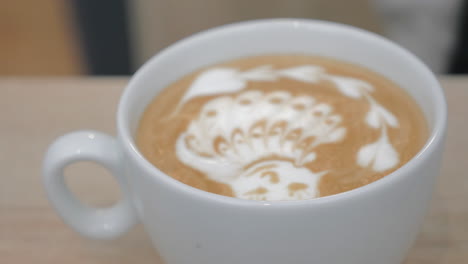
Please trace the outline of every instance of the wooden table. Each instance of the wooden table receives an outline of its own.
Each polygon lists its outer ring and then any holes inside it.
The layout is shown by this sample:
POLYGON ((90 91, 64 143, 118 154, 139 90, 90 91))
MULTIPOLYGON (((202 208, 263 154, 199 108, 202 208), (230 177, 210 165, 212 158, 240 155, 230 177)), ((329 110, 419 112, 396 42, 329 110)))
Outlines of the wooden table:
MULTIPOLYGON (((0 263, 32 263, 36 264, 63 263, 71 264, 78 263, 96 264, 111 263, 162 263, 140 224, 127 234, 113 241, 93 241, 80 236, 63 223, 50 207, 41 184, 40 175, 42 158, 47 147, 56 137, 70 131, 81 129, 94 129, 115 134, 115 113, 119 97, 128 79, 124 78, 111 78, 15 79, 0 79, 0 263)), ((449 128, 443 167, 432 205, 419 238, 410 252, 406 264, 455 264, 468 263, 468 138, 468 77, 443 77, 442 83, 446 90, 449 107, 449 128)), ((66 173, 66 177, 72 188, 84 201, 97 206, 110 205, 119 196, 118 189, 107 172, 96 165, 85 163, 71 166, 66 173)))

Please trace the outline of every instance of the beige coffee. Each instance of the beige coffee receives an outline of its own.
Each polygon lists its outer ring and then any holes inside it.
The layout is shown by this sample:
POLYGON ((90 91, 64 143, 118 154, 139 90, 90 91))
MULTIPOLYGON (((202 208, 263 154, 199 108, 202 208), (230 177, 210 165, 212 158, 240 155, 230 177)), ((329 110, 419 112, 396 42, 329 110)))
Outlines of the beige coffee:
POLYGON ((170 176, 188 185, 213 193, 245 199, 264 200, 289 200, 308 199, 340 193, 371 183, 391 173, 409 161, 422 147, 428 136, 426 120, 417 104, 405 91, 383 76, 363 67, 328 58, 302 55, 272 55, 243 58, 204 68, 181 78, 164 89, 148 106, 141 119, 136 138, 139 149, 152 164, 170 176))

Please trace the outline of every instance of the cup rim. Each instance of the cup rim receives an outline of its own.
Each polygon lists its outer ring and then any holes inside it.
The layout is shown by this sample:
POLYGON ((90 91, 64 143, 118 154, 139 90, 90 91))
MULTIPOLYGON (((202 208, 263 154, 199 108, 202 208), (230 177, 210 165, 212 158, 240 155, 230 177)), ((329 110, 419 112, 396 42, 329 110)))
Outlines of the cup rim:
POLYGON ((159 52, 147 61, 131 78, 122 95, 118 106, 117 119, 117 126, 119 137, 124 148, 132 159, 152 178, 157 178, 175 189, 189 194, 195 198, 238 206, 267 206, 284 207, 324 204, 345 200, 365 194, 373 190, 377 191, 387 185, 395 183, 404 177, 427 160, 442 142, 445 134, 447 121, 447 106, 443 89, 430 69, 414 55, 406 49, 387 39, 374 33, 349 25, 326 21, 308 19, 281 18, 277 19, 265 19, 245 21, 224 25, 199 32, 176 42, 159 52), (433 128, 425 144, 417 154, 399 168, 380 179, 366 185, 347 191, 332 195, 303 200, 283 201, 257 201, 225 196, 201 190, 181 182, 171 177, 149 162, 138 149, 133 139, 128 120, 123 117, 129 107, 129 101, 133 88, 141 77, 151 71, 151 65, 157 62, 160 57, 178 50, 191 43, 196 42, 222 32, 251 29, 258 26, 288 26, 292 28, 312 27, 330 30, 345 30, 380 44, 404 54, 414 67, 419 68, 432 85, 429 88, 439 111, 435 112, 433 128))

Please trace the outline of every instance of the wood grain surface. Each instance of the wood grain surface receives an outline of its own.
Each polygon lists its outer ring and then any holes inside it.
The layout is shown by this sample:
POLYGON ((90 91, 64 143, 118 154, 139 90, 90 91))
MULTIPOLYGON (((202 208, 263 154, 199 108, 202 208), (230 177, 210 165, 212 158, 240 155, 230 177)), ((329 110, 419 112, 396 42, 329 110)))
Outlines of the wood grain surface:
MULTIPOLYGON (((80 129, 94 129, 115 134, 115 113, 120 94, 128 79, 124 78, 71 78, 37 79, 0 79, 0 263, 33 263, 37 264, 62 263, 72 264, 85 263, 93 264, 146 263, 158 264, 162 263, 140 224, 127 234, 113 241, 95 241, 84 238, 66 226, 49 206, 40 180, 41 162, 48 145, 57 137, 67 132, 80 129)), ((455 264, 468 263, 468 139, 468 105, 468 77, 443 77, 442 83, 446 91, 449 108, 449 129, 443 166, 430 211, 423 226, 421 234, 409 253, 405 264, 455 264)), ((86 202, 98 206, 107 206, 117 199, 119 194, 116 185, 106 171, 92 164, 85 163, 71 166, 66 173, 66 178, 74 192, 86 202)))

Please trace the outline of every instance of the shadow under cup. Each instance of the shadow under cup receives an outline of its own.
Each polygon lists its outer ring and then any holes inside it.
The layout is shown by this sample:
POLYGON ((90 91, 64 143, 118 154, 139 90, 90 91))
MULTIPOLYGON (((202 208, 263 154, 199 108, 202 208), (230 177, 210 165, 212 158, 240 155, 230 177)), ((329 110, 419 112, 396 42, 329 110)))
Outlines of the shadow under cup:
POLYGON ((446 126, 446 105, 443 92, 436 79, 426 66, 406 50, 379 36, 353 27, 327 22, 304 20, 277 19, 247 22, 224 26, 203 32, 180 41, 159 53, 145 64, 132 78, 122 97, 118 111, 118 127, 119 139, 123 146, 125 158, 129 160, 127 178, 139 217, 143 222, 155 246, 167 263, 211 263, 216 260, 223 259, 222 263, 331 263, 389 264, 401 262, 417 234, 430 200, 435 180, 439 169, 446 126), (429 126, 429 137, 425 145, 414 158, 391 174, 365 186, 344 193, 308 200, 267 202, 245 200, 213 194, 188 186, 166 175, 147 161, 137 149, 134 138, 140 119, 146 107, 160 91, 183 76, 202 67, 241 57, 272 54, 276 53, 316 55, 329 57, 363 66, 381 74, 396 83, 410 94, 421 107, 429 126))

